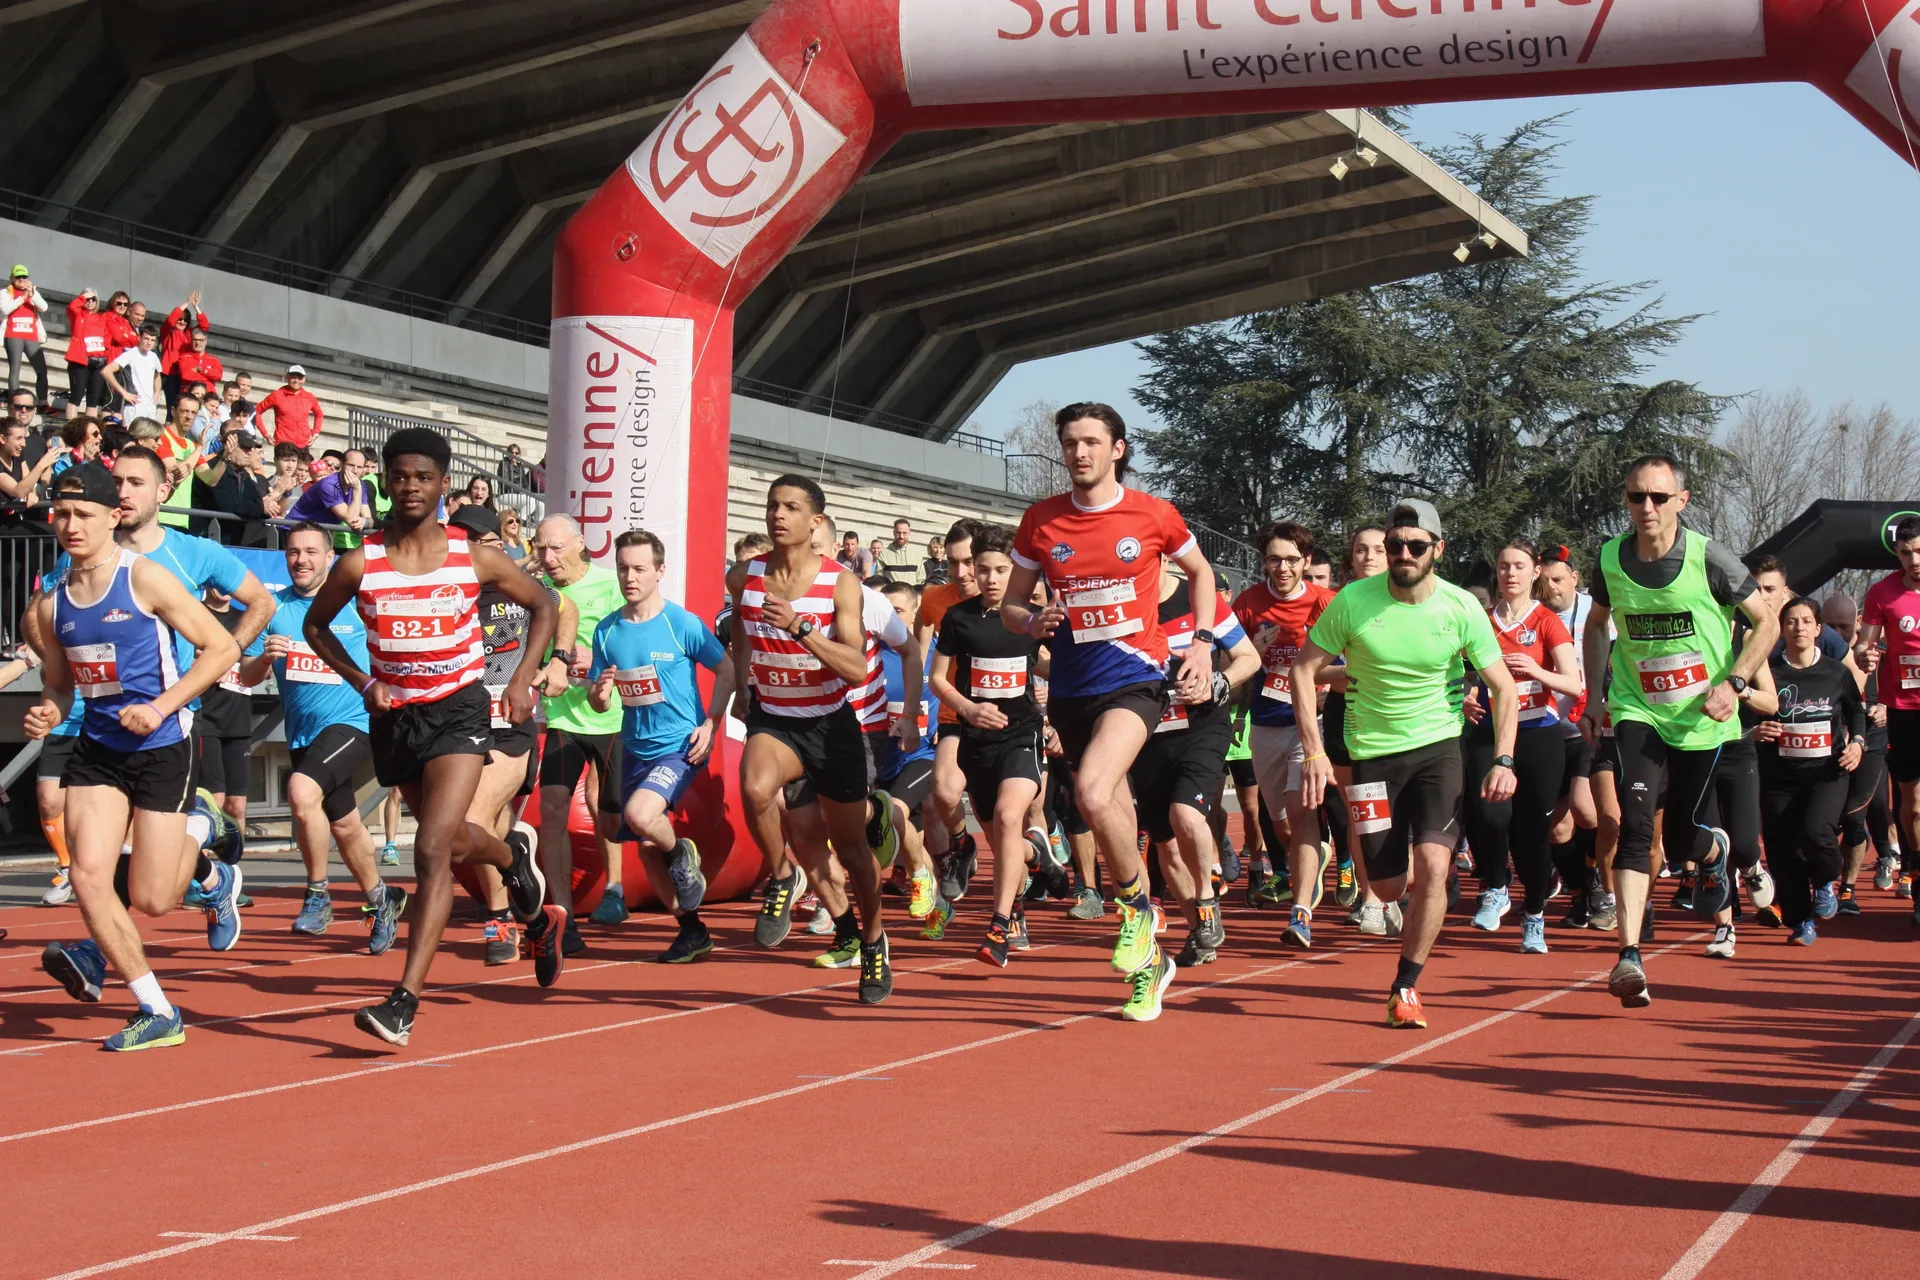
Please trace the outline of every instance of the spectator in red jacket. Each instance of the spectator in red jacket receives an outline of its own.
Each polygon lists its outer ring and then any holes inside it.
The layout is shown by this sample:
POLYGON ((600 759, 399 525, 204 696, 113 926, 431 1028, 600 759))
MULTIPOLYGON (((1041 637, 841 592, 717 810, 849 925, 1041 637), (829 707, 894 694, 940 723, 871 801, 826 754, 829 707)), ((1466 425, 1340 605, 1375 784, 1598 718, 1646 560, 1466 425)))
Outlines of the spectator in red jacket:
POLYGON ((66 354, 69 392, 66 418, 78 417, 82 409, 97 411, 103 408, 108 394, 103 374, 106 362, 107 341, 105 316, 100 313, 97 293, 89 287, 67 304, 69 335, 66 354))
POLYGON ((197 290, 189 294, 184 304, 170 312, 166 326, 162 328, 160 351, 164 391, 169 407, 179 395, 182 383, 177 371, 178 359, 190 349, 192 333, 205 333, 210 327, 208 317, 200 307, 200 294, 197 290))
POLYGON ((23 360, 36 372, 39 404, 49 407, 46 359, 41 348, 48 338, 40 315, 47 310, 48 304, 31 280, 29 270, 23 265, 14 265, 9 283, 0 293, 0 307, 5 308, 5 346, 9 364, 9 392, 20 388, 21 367, 23 360))
POLYGON ((138 345, 138 329, 143 325, 146 311, 144 304, 133 301, 125 291, 116 291, 111 297, 104 313, 107 339, 106 359, 109 364, 123 352, 138 345))
POLYGON ((266 396, 255 410, 253 419, 254 427, 274 443, 287 442, 305 448, 319 435, 323 427, 324 415, 317 398, 305 388, 305 369, 296 364, 288 367, 285 385, 266 396), (273 423, 269 432, 264 419, 270 411, 273 415, 273 423))
POLYGON ((209 338, 206 329, 194 329, 191 334, 188 348, 175 354, 171 372, 163 365, 163 380, 169 381, 168 394, 173 399, 178 399, 184 389, 196 383, 204 384, 210 392, 224 380, 224 368, 219 358, 208 351, 209 338))

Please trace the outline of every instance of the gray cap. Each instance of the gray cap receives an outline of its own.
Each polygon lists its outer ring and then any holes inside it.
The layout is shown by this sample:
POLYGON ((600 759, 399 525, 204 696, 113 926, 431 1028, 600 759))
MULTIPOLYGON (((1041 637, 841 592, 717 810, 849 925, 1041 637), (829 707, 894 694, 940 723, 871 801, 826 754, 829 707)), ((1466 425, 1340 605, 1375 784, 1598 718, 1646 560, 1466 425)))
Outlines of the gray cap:
POLYGON ((1389 528, 1404 527, 1417 527, 1431 534, 1437 539, 1444 537, 1443 529, 1436 509, 1428 500, 1417 498, 1402 498, 1394 504, 1387 523, 1389 528))

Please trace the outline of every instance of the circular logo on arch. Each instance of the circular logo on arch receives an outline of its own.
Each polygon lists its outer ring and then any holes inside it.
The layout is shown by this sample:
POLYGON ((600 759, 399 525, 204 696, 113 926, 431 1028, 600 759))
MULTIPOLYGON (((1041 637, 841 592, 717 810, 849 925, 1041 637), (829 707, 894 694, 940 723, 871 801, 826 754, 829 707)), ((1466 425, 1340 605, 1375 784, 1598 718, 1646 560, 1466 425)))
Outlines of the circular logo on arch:
POLYGON ((1909 517, 1920 518, 1920 511, 1910 510, 1902 510, 1891 513, 1883 523, 1881 534, 1882 544, 1890 554, 1895 554, 1894 532, 1900 521, 1909 517))

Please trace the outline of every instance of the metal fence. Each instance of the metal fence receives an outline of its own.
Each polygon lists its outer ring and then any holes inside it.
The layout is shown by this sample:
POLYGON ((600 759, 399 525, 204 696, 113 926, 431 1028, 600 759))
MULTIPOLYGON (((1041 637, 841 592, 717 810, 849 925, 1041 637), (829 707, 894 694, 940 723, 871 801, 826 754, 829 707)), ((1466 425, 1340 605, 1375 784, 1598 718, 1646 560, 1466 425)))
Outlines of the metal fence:
POLYGON ((426 428, 448 440, 452 457, 452 482, 458 492, 469 478, 477 476, 491 482, 497 508, 503 499, 521 513, 522 520, 536 520, 545 508, 541 492, 536 488, 539 478, 536 467, 480 437, 438 421, 350 406, 348 410, 347 446, 367 451, 377 462, 382 447, 393 432, 406 428, 426 428))

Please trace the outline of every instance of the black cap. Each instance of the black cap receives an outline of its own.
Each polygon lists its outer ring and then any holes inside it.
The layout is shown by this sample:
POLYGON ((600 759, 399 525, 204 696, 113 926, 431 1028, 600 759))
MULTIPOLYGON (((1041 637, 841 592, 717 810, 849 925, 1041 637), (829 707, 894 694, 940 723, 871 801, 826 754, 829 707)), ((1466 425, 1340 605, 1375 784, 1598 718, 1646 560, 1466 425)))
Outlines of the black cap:
POLYGON ((498 537, 501 531, 498 515, 484 506, 469 504, 461 507, 450 516, 447 522, 449 526, 460 528, 475 536, 490 534, 498 537))
POLYGON ((54 480, 51 492, 51 501, 56 502, 63 500, 88 502, 108 507, 118 507, 120 499, 117 482, 113 474, 97 462, 88 462, 69 467, 54 480))

